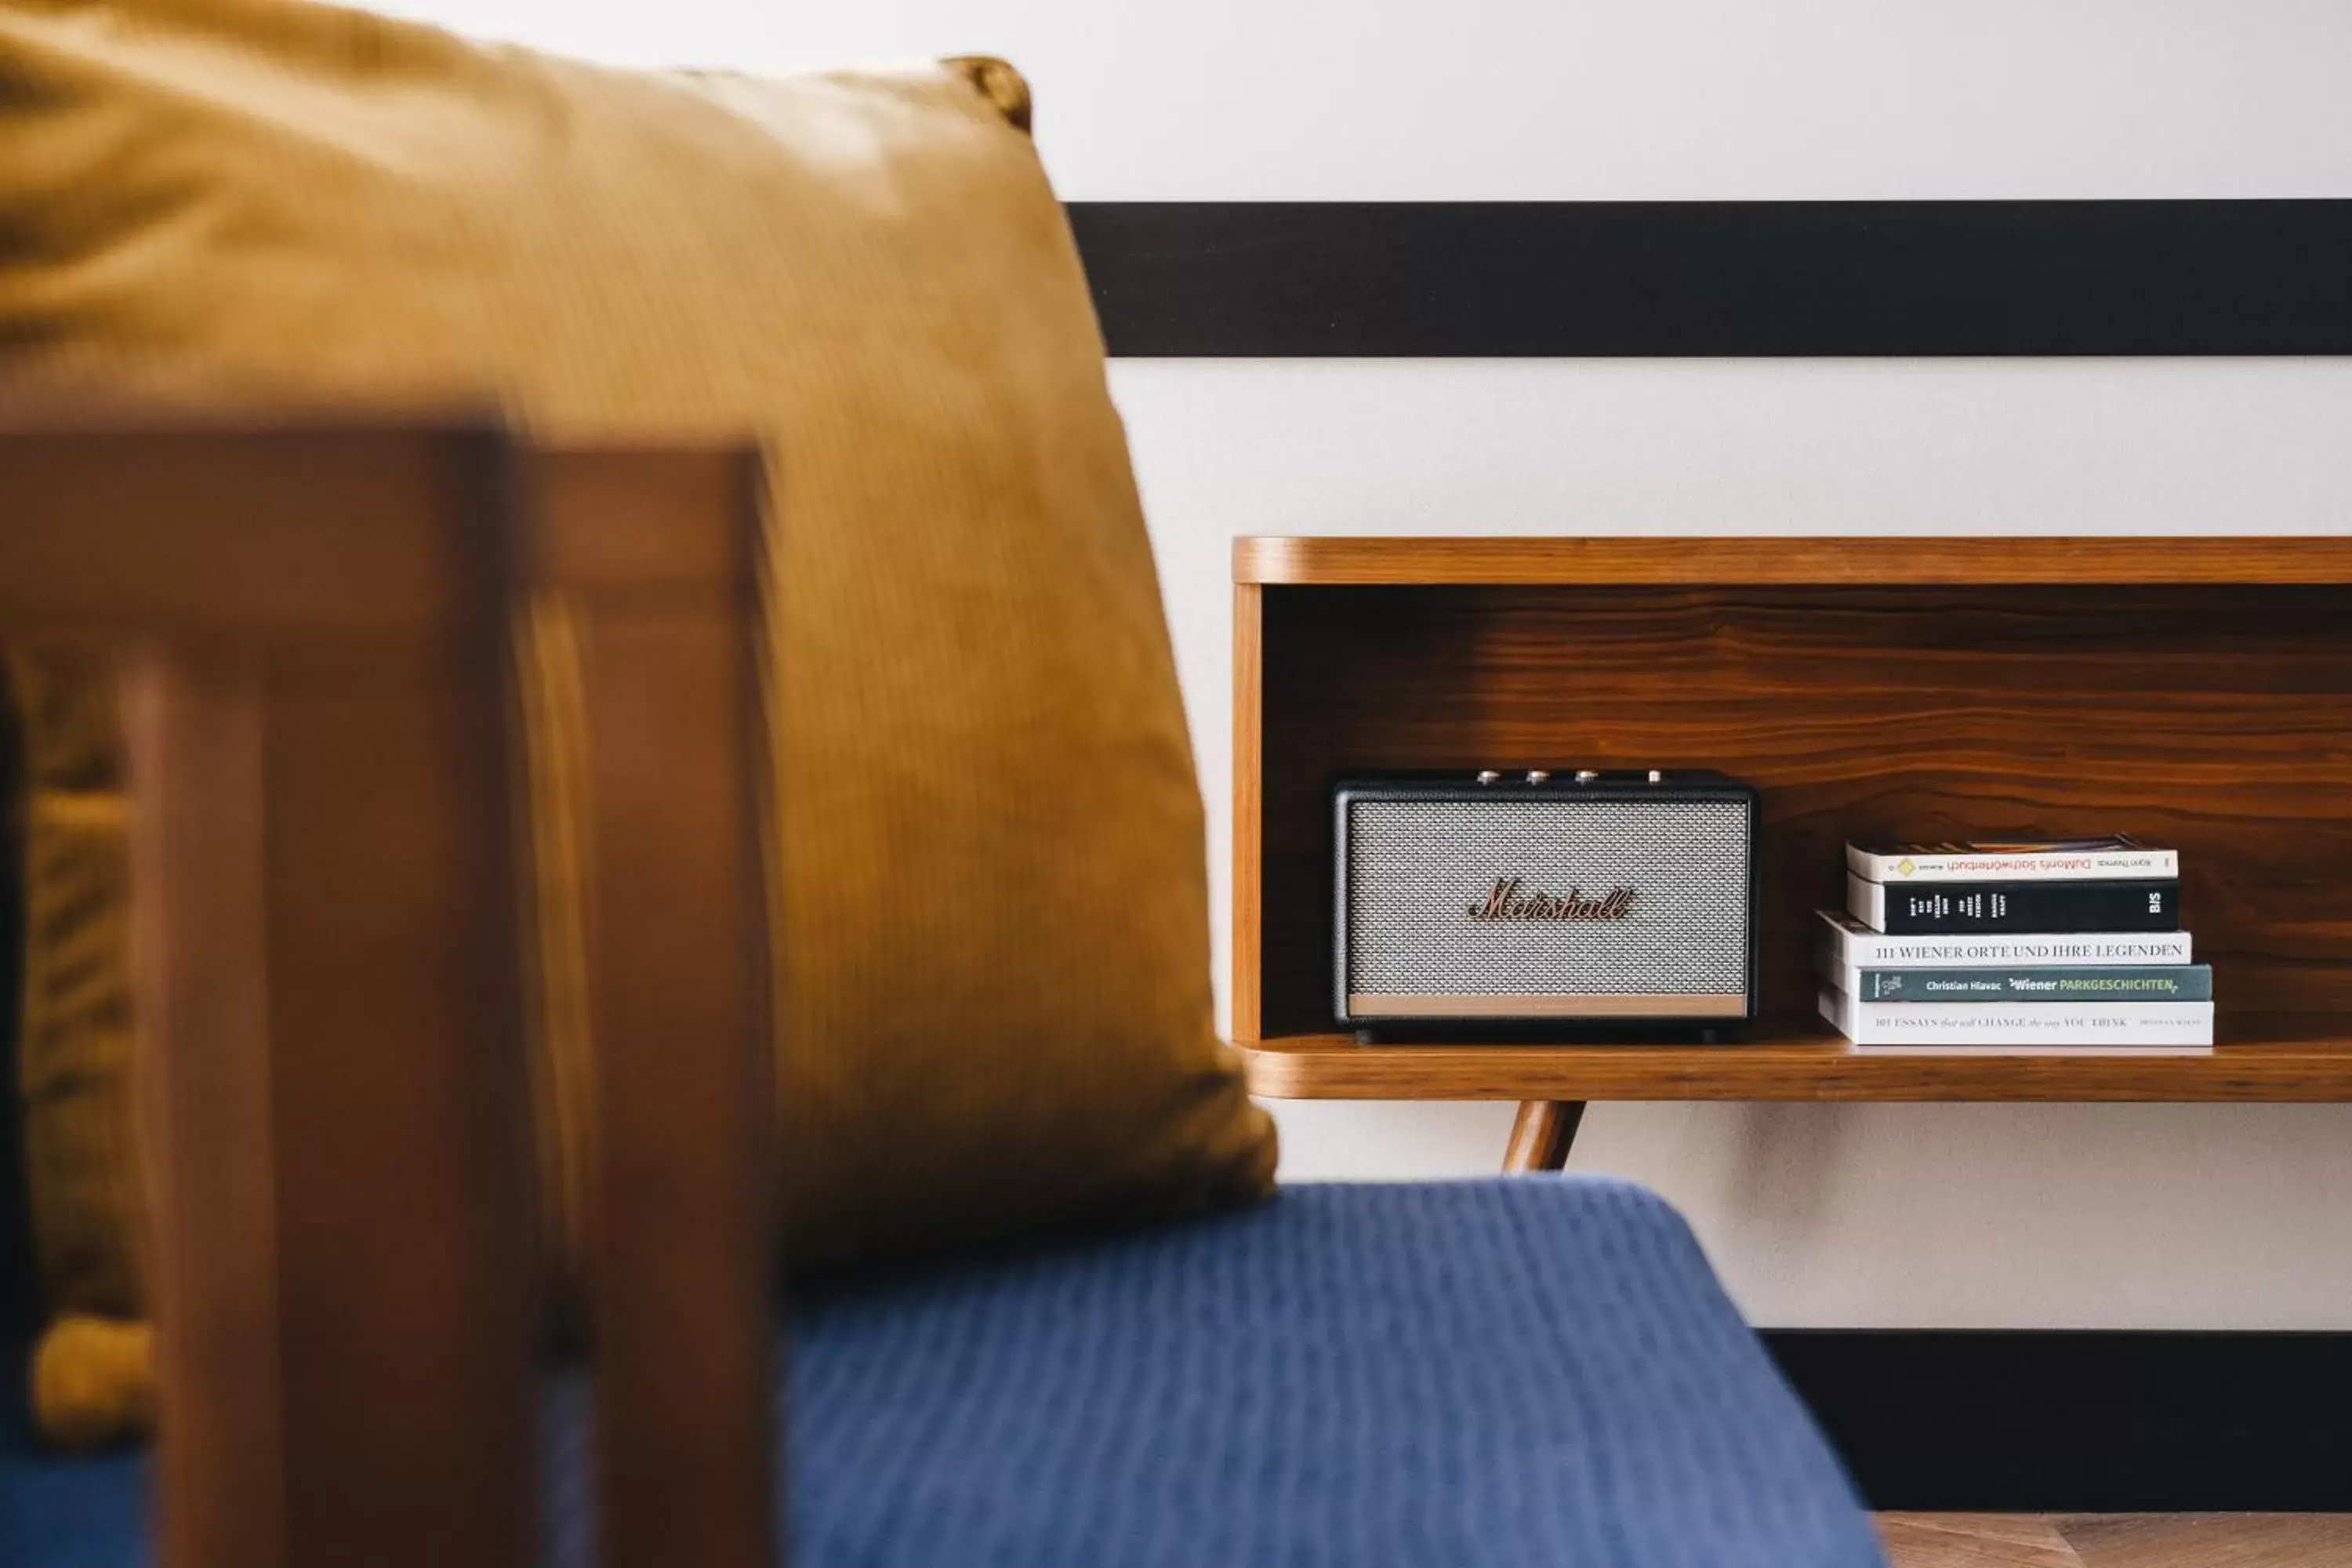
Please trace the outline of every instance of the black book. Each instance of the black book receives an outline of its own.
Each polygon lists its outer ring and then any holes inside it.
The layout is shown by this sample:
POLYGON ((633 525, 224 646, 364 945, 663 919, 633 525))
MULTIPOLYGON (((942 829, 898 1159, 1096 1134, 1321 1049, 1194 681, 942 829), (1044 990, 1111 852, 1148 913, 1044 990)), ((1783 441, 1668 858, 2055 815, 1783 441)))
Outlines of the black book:
POLYGON ((1890 886, 1848 876, 1848 908, 1853 917, 1874 930, 1890 934, 1954 934, 1985 932, 2054 933, 2172 931, 2179 928, 2179 879, 2059 880, 1923 882, 1890 886))

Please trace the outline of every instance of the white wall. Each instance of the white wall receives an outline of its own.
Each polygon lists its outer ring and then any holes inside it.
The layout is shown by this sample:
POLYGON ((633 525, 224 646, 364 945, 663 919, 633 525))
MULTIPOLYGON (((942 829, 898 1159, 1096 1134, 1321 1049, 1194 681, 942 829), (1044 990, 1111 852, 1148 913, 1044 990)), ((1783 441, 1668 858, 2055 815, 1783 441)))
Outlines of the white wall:
MULTIPOLYGON (((1014 58, 1037 88, 1040 146, 1071 199, 1418 199, 2352 196, 2352 7, 2336 0, 1460 0, 1437 7, 1400 0, 825 0, 795 7, 710 0, 389 0, 412 15, 617 62, 776 68, 842 59, 984 50, 1014 58)), ((1243 532, 2342 532, 2352 521, 2352 362, 2013 362, 1120 363, 1114 373, 1150 506, 1213 818, 1222 946, 1229 716, 1227 539, 1243 532)), ((1742 1303, 1762 1323, 2352 1328, 2352 1107, 1732 1107, 1608 1105, 1589 1115, 1574 1163, 1649 1180, 1685 1207, 1742 1303)), ((1485 1172, 1496 1163, 1510 1111, 1501 1106, 1284 1106, 1286 1175, 1372 1177, 1485 1172)))
POLYGON ((2352 56, 2352 7, 2334 0, 381 0, 382 7, 616 62, 772 68, 881 58, 986 51, 1013 58, 1037 86, 1040 142, 1066 198, 1104 200, 2010 197, 2339 195, 2352 189, 2352 131, 2341 105, 2352 56))

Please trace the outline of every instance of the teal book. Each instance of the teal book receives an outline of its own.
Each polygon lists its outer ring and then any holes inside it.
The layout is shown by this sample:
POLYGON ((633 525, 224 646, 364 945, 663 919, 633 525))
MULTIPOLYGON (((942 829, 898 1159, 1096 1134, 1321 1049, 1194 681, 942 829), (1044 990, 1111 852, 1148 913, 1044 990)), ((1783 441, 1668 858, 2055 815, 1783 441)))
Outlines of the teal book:
POLYGON ((1980 968, 1861 968, 1853 971, 1852 994, 1859 1000, 1875 1002, 2094 1002, 2211 1001, 2211 970, 2209 964, 2171 965, 1980 968))

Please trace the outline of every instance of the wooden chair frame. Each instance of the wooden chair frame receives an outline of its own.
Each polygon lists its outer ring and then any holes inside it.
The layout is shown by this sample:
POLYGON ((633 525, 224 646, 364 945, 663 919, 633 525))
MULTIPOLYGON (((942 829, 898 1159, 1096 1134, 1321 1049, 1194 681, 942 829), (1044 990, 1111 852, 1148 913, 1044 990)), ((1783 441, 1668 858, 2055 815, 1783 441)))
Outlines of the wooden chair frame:
POLYGON ((767 967, 757 841, 759 466, 749 450, 531 451, 478 420, 10 420, 0 431, 0 637, 95 639, 122 650, 135 803, 134 913, 159 1325, 160 1537, 168 1568, 512 1567, 536 1549, 536 1404, 544 1307, 532 1219, 512 630, 519 604, 551 594, 572 607, 586 711, 585 918, 598 1173, 592 1201, 598 1513, 608 1564, 772 1563, 767 967))

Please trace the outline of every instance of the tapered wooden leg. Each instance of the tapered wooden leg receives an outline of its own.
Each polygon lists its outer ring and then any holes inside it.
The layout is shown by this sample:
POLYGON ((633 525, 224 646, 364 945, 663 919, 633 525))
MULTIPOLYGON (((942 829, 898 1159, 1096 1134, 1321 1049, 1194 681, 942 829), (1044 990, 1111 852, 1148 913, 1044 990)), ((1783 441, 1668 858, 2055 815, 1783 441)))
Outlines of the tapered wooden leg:
POLYGON ((1503 1166, 1510 1174, 1562 1170, 1585 1109, 1585 1102, 1530 1100, 1520 1103, 1503 1166))

